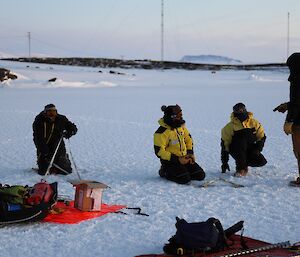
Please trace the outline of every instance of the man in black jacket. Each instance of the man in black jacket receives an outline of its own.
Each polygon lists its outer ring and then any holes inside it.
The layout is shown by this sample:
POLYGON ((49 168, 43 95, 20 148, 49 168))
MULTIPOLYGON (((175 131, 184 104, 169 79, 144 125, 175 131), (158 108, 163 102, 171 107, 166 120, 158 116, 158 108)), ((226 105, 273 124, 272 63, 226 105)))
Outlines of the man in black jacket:
POLYGON ((287 66, 289 67, 290 73, 288 80, 290 83, 290 101, 279 105, 272 111, 278 111, 282 113, 288 111, 284 125, 284 131, 287 135, 292 134, 293 150, 296 158, 298 162, 298 168, 299 176, 296 180, 296 183, 300 185, 300 53, 293 53, 287 60, 287 66))
POLYGON ((36 116, 33 125, 33 140, 37 149, 37 162, 39 169, 39 174, 44 176, 57 147, 58 149, 52 166, 49 173, 57 173, 66 175, 72 172, 71 163, 66 152, 65 145, 62 137, 69 138, 77 133, 77 128, 75 124, 71 122, 63 115, 58 114, 56 108, 54 104, 49 104, 45 106, 43 111, 36 116))

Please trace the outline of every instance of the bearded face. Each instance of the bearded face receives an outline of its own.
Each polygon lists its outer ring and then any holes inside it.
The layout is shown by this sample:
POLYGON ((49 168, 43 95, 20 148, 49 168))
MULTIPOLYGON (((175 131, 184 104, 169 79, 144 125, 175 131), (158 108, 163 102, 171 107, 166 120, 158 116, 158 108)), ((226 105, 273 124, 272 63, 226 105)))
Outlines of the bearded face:
POLYGON ((45 114, 46 117, 52 122, 54 122, 56 117, 57 117, 57 110, 47 110, 45 114))

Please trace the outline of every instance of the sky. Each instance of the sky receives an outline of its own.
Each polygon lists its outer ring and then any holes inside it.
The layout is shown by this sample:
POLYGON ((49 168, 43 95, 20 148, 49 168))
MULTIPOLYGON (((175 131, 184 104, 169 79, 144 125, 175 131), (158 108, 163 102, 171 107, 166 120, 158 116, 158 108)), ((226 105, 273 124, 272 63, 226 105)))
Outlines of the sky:
MULTIPOLYGON (((65 56, 118 58, 129 59, 146 59, 161 60, 161 6, 162 0, 71 0, 28 0, 24 1, 14 0, 6 1, 0 0, 2 12, 0 19, 0 55, 10 55, 18 57, 29 55, 29 47, 28 32, 30 32, 30 56, 65 56)), ((253 0, 249 1, 237 0, 164 0, 164 60, 178 61, 185 55, 220 55, 240 60, 244 62, 283 62, 290 53, 300 51, 300 0, 253 0), (287 43, 288 27, 289 31, 289 48, 287 43), (288 12, 290 17, 288 26, 288 12)))

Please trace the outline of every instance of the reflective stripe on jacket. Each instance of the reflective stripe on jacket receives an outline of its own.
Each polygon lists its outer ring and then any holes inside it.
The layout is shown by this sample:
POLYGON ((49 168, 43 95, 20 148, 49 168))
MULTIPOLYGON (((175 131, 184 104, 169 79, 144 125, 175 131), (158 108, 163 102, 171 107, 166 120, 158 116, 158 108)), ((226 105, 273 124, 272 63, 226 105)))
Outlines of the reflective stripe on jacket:
POLYGON ((263 127, 262 126, 257 120, 253 118, 253 113, 249 112, 248 113, 249 118, 242 122, 237 118, 236 118, 232 112, 231 117, 231 121, 222 129, 221 134, 222 139, 224 143, 225 149, 228 153, 229 151, 229 147, 232 141, 232 138, 235 132, 238 131, 245 129, 254 129, 254 133, 257 141, 262 140, 265 136, 263 127))
POLYGON ((177 128, 172 128, 166 124, 162 118, 158 122, 160 126, 154 134, 154 145, 155 153, 160 159, 168 161, 172 161, 173 158, 177 159, 177 157, 186 155, 189 153, 193 153, 193 141, 191 136, 185 125, 177 128))

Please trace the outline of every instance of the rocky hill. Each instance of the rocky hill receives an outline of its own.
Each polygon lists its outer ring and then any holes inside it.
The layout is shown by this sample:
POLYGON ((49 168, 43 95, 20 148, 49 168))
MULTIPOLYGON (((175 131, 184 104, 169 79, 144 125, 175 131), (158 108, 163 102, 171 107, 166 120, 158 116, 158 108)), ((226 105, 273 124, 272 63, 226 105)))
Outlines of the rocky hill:
POLYGON ((281 68, 285 68, 287 64, 283 63, 278 63, 256 64, 216 64, 202 63, 180 62, 163 61, 147 60, 122 60, 118 59, 96 58, 82 58, 74 57, 66 58, 3 58, 2 60, 16 61, 20 62, 35 63, 41 63, 54 64, 65 65, 84 66, 104 68, 115 68, 115 67, 127 69, 131 68, 146 69, 173 69, 198 70, 219 70, 223 69, 246 70, 267 69, 269 70, 281 68))

